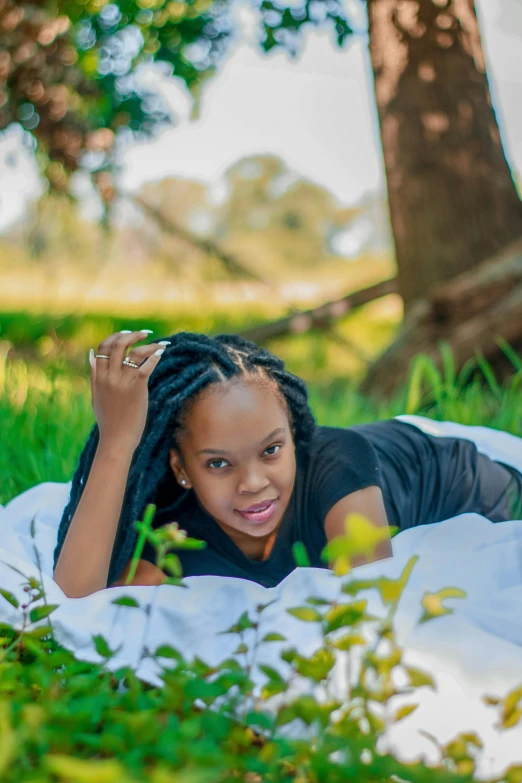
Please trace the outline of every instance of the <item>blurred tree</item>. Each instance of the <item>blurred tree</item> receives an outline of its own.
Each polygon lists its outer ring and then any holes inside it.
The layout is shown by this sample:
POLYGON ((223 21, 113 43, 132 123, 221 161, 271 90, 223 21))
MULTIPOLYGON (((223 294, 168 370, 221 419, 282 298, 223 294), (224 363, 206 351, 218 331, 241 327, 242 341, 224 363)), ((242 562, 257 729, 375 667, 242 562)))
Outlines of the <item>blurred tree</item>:
POLYGON ((217 208, 214 234, 222 245, 242 258, 260 266, 266 274, 277 274, 278 270, 285 269, 295 274, 295 270, 315 267, 331 252, 330 243, 333 236, 339 231, 347 228, 359 211, 355 208, 341 208, 328 190, 299 176, 288 168, 283 160, 271 155, 245 157, 228 168, 224 175, 228 195, 217 208))
MULTIPOLYGON (((205 264, 206 258, 197 252, 197 245, 209 239, 240 262, 246 270, 257 271, 264 279, 281 280, 287 275, 295 280, 296 270, 317 269, 319 263, 339 258, 331 251, 331 241, 337 232, 346 230, 359 214, 358 208, 340 208, 331 193, 321 186, 303 179, 288 168, 284 161, 275 155, 246 156, 227 169, 223 175, 224 195, 216 204, 204 184, 173 178, 169 178, 143 186, 140 191, 140 204, 146 203, 159 213, 171 228, 179 227, 180 232, 157 231, 157 242, 154 252, 179 263, 180 254, 198 268, 195 272, 202 278, 207 274, 214 276, 205 264), (194 241, 191 246, 180 237, 190 231, 194 241)), ((222 273, 227 271, 222 263, 222 273)))
MULTIPOLYGON (((112 3, 105 0, 59 0, 39 3, 29 0, 0 0, 0 128, 17 121, 38 140, 44 174, 55 189, 66 189, 68 174, 82 164, 95 171, 108 167, 116 130, 139 135, 148 134, 172 119, 157 95, 140 85, 138 66, 155 61, 161 64, 164 73, 173 73, 185 82, 195 99, 196 112, 202 83, 212 75, 231 31, 227 0, 190 0, 183 2, 156 0, 122 0, 112 3)), ((100 189, 108 200, 111 196, 108 178, 100 178, 100 189)))

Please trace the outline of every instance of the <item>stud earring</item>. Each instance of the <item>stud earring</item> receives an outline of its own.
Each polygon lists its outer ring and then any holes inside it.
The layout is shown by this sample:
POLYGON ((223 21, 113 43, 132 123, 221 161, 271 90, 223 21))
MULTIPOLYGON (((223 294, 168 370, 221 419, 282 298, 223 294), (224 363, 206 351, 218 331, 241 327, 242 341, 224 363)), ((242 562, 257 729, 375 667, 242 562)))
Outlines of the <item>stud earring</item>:
POLYGON ((187 481, 183 480, 180 482, 184 485, 187 483, 185 482, 187 481))

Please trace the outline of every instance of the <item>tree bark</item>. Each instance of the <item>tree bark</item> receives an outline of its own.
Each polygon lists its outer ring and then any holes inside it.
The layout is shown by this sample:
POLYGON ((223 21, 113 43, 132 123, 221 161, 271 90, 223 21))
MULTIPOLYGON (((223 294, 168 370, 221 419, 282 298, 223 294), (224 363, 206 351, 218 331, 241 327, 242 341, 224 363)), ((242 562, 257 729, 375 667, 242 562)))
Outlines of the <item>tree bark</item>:
POLYGON ((498 338, 503 338, 522 359, 522 240, 518 240, 500 254, 472 270, 464 273, 450 282, 437 287, 424 299, 415 301, 406 315, 396 340, 369 369, 360 387, 360 392, 376 397, 389 398, 407 381, 413 357, 420 353, 427 355, 438 368, 442 369, 442 356, 438 347, 441 340, 451 347, 457 371, 478 352, 482 353, 497 376, 512 375, 517 369, 499 347, 498 338))
POLYGON ((490 95, 474 0, 368 0, 370 49, 387 182, 389 206, 395 244, 400 290, 407 312, 414 301, 424 296, 436 286, 474 268, 522 235, 522 208, 503 149, 490 95))

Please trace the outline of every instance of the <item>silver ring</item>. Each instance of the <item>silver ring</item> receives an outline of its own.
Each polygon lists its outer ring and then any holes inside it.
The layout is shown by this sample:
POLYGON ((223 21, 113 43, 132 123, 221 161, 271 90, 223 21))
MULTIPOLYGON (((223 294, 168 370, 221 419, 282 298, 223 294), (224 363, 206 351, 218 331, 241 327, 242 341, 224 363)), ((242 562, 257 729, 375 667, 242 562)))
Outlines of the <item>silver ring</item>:
POLYGON ((103 355, 97 354, 96 353, 95 358, 99 358, 110 359, 110 356, 103 355))
POLYGON ((126 358, 126 359, 122 361, 122 365, 126 365, 134 368, 138 368, 141 366, 140 365, 133 362, 130 359, 126 358))

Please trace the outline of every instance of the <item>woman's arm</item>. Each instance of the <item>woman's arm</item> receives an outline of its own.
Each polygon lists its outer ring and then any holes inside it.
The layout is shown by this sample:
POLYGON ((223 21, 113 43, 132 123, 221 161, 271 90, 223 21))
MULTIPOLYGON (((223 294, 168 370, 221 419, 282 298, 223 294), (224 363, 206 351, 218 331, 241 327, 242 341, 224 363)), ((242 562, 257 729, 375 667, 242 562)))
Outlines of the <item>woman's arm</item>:
POLYGON ((91 350, 91 385, 92 405, 99 429, 98 446, 90 468, 88 478, 69 526, 54 572, 54 579, 68 597, 82 597, 106 587, 109 569, 131 464, 134 453, 141 441, 148 413, 148 380, 164 349, 155 350, 157 344, 135 347, 149 330, 114 333, 100 343, 96 357, 91 350), (130 347, 129 357, 137 366, 132 369, 122 364, 130 347))
MULTIPOLYGON (((326 517, 324 528, 328 542, 333 538, 345 535, 345 518, 351 513, 361 514, 378 527, 388 527, 388 523, 381 489, 377 486, 371 486, 358 490, 343 497, 331 508, 326 517)), ((392 555, 391 538, 389 537, 377 545, 373 557, 369 555, 358 555, 352 559, 351 565, 356 566, 393 556, 392 555)), ((329 567, 334 567, 332 562, 329 567)))
POLYGON ((133 454, 133 450, 124 447, 99 444, 92 465, 87 482, 72 519, 56 565, 53 578, 68 597, 82 597, 106 587, 109 569, 118 523, 120 517, 129 470, 133 454))

